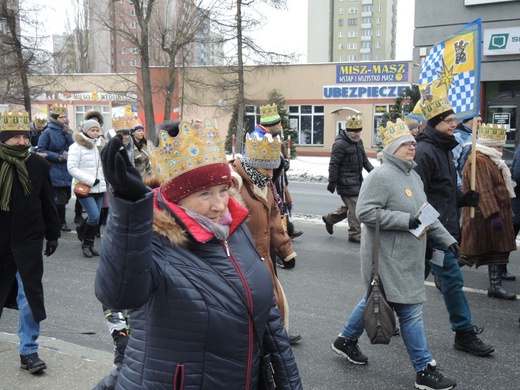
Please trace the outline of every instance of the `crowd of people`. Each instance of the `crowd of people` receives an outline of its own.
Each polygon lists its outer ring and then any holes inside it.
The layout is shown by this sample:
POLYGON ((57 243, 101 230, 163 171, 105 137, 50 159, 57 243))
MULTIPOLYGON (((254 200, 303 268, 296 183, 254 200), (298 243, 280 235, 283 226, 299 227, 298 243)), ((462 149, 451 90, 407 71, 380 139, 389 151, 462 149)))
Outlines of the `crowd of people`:
MULTIPOLYGON (((100 381, 95 389, 137 389, 170 386, 197 388, 299 389, 303 387, 291 346, 303 337, 289 330, 289 304, 276 268, 294 269, 298 259, 290 241, 302 235, 289 220, 292 204, 286 173, 290 166, 277 105, 262 105, 260 122, 246 138, 242 155, 228 162, 218 131, 209 120, 163 122, 153 143, 146 140, 144 127, 137 116, 114 118, 111 129, 104 129, 103 114, 90 110, 77 130, 69 129, 66 106, 56 105, 49 118, 37 117, 30 123, 28 113, 5 113, 0 131, 0 221, 8 232, 1 235, 0 316, 3 307, 19 308, 21 368, 37 374, 48 368, 38 355, 39 325, 46 316, 43 301, 43 255, 53 255, 62 232, 70 232, 65 211, 75 185, 88 186, 88 195, 76 195, 74 223, 84 258, 100 257, 94 288, 114 343, 114 370, 100 381), (97 249, 94 242, 104 222, 107 226, 97 249), (21 221, 31 221, 31 230, 18 228, 21 221)), ((419 102, 427 125, 412 120, 389 122, 379 130, 382 147, 379 167, 374 168, 367 157, 360 134, 363 129, 362 115, 347 116, 346 128, 339 133, 332 147, 327 190, 339 194, 344 205, 322 217, 327 232, 333 235, 335 223, 348 219, 348 241, 359 245, 363 281, 367 287, 370 282, 376 210, 380 210, 380 276, 385 295, 398 318, 402 337, 415 373, 415 386, 420 389, 452 389, 457 382, 441 374, 428 348, 422 312, 426 297, 424 279, 432 272, 444 299, 454 337, 454 348, 476 356, 490 356, 495 348, 478 337, 483 331, 474 324, 463 286, 462 266, 489 266, 489 297, 510 300, 517 296, 507 291, 501 281, 516 279, 506 270, 510 253, 516 249, 515 237, 520 229, 516 182, 520 177, 520 158, 515 158, 510 172, 501 155, 506 136, 504 127, 483 124, 479 116, 458 122, 446 96, 426 96, 419 102), (440 215, 419 240, 410 231, 420 226, 419 209, 429 203, 440 215), (470 149, 473 123, 478 127, 475 151, 470 149)), ((357 343, 364 330, 361 316, 367 297, 363 295, 332 345, 332 350, 356 365, 369 362, 357 343)))

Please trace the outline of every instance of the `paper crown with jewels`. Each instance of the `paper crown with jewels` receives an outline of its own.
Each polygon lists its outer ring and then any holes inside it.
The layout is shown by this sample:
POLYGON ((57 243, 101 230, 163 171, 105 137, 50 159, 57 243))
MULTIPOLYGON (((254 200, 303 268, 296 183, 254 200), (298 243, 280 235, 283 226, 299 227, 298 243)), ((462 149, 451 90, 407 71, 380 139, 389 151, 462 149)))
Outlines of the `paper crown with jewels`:
POLYGON ((481 124, 478 130, 477 142, 482 145, 491 147, 496 146, 502 146, 505 144, 507 135, 507 130, 505 126, 496 124, 481 124))
POLYGON ((142 126, 142 123, 139 117, 135 116, 122 116, 118 117, 114 117, 112 121, 112 124, 114 131, 118 132, 119 131, 126 130, 130 130, 138 126, 142 126))
POLYGON ((150 159, 157 179, 162 187, 162 193, 168 200, 176 202, 192 193, 221 184, 231 184, 231 174, 229 164, 226 160, 224 146, 217 130, 208 119, 194 123, 180 122, 178 135, 170 136, 167 131, 161 130, 158 135, 158 145, 151 147, 150 159))
POLYGON ((1 115, 0 142, 6 142, 9 138, 20 135, 24 135, 28 137, 30 133, 30 124, 29 117, 28 113, 24 110, 20 112, 10 112, 6 110, 1 115))
POLYGON ((356 116, 347 116, 346 121, 346 129, 349 130, 361 130, 363 125, 362 122, 362 118, 361 114, 356 116))
POLYGON ((243 158, 249 166, 254 168, 275 169, 280 166, 281 156, 281 140, 279 135, 274 137, 269 133, 265 133, 262 138, 258 133, 254 132, 254 133, 246 135, 245 150, 243 158))
POLYGON ((419 105, 422 113, 425 119, 429 120, 448 111, 452 110, 451 103, 446 95, 437 96, 429 94, 431 95, 426 96, 423 101, 421 101, 419 105))
POLYGON ((65 104, 54 104, 52 107, 52 114, 55 114, 59 116, 65 116, 67 113, 67 105, 65 104))
POLYGON ((268 104, 260 107, 260 113, 261 115, 260 124, 263 125, 269 126, 277 124, 281 121, 281 118, 278 111, 277 105, 274 103, 271 105, 268 104))
POLYGON ((390 143, 395 140, 406 136, 412 137, 411 139, 414 139, 408 127, 406 123, 399 118, 398 118, 395 123, 388 121, 386 127, 381 126, 379 129, 379 137, 384 148, 390 143))
POLYGON ((42 116, 36 116, 34 120, 34 124, 37 126, 41 127, 45 127, 47 124, 48 123, 46 118, 42 116))

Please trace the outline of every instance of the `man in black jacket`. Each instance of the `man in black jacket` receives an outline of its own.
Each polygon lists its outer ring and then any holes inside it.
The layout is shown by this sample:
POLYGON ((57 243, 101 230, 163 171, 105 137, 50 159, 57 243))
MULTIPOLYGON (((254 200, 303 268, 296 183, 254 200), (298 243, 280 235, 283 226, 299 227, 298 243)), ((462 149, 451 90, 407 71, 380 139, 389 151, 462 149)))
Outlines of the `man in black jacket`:
MULTIPOLYGON (((417 138, 415 161, 418 165, 414 168, 422 179, 428 202, 439 212, 439 220, 454 238, 460 241, 460 229, 458 211, 458 207, 476 207, 479 202, 479 194, 471 190, 463 194, 457 187, 457 178, 452 151, 458 144, 453 134, 456 126, 456 116, 447 97, 437 97, 429 94, 420 105, 424 116, 427 120, 427 125, 423 131, 417 138)), ((426 276, 432 271, 441 284, 441 289, 449 316, 452 329, 455 333, 454 348, 478 356, 487 356, 494 352, 494 347, 481 341, 476 335, 482 332, 472 322, 471 313, 467 299, 463 289, 463 276, 457 258, 454 254, 437 243, 431 242, 426 254, 426 276)))
POLYGON ((38 345, 37 341, 40 331, 40 322, 46 318, 42 283, 43 269, 43 239, 47 239, 45 254, 50 257, 57 248, 61 225, 54 199, 50 177, 50 165, 40 156, 29 151, 30 145, 29 138, 30 134, 28 113, 4 113, 1 120, 2 126, 0 130, 0 223, 2 230, 0 237, 0 317, 4 307, 19 309, 19 333, 20 341, 19 350, 22 368, 32 373, 40 372, 48 367, 38 356, 38 345))
POLYGON ((347 117, 347 121, 346 130, 342 129, 337 136, 333 145, 331 155, 329 166, 329 183, 327 188, 332 194, 336 191, 340 195, 344 205, 322 217, 328 233, 333 235, 333 225, 347 218, 348 218, 348 227, 349 241, 358 243, 360 242, 361 230, 360 224, 355 214, 356 205, 363 177, 362 173, 363 168, 370 172, 374 168, 367 158, 360 135, 362 128, 362 117, 358 116, 347 117))

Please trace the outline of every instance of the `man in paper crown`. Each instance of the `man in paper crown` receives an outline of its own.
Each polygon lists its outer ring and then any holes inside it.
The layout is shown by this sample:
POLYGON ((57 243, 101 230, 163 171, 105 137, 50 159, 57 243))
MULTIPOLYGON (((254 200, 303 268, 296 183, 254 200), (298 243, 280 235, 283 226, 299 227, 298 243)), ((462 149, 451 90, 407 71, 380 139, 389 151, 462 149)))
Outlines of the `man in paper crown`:
POLYGON ((47 368, 46 364, 38 356, 38 346, 37 339, 40 333, 40 322, 46 318, 42 280, 43 274, 43 259, 42 254, 43 240, 47 240, 45 252, 46 257, 52 255, 57 248, 61 225, 56 208, 50 177, 50 165, 41 156, 29 152, 30 145, 29 141, 30 131, 28 114, 25 112, 9 114, 4 111, 0 133, 0 224, 2 231, 0 235, 0 318, 4 307, 19 308, 19 328, 18 332, 20 339, 19 350, 22 368, 34 374, 47 368))
MULTIPOLYGON (((479 203, 479 193, 471 190, 464 193, 458 190, 457 180, 452 151, 458 144, 453 134, 456 126, 456 117, 447 96, 430 96, 419 103, 423 114, 427 121, 427 125, 423 131, 417 138, 417 145, 415 159, 417 165, 415 169, 423 181, 428 202, 440 213, 439 219, 453 237, 460 242, 460 231, 458 207, 476 207, 479 203)), ((494 352, 494 347, 481 341, 477 336, 481 331, 472 322, 470 307, 463 288, 463 276, 456 256, 451 252, 443 248, 439 243, 429 240, 426 253, 426 276, 432 271, 440 283, 452 329, 455 333, 454 348, 478 356, 487 356, 494 352)))
POLYGON ((361 237, 361 227, 355 213, 357 199, 363 179, 362 172, 364 168, 367 172, 371 172, 374 168, 368 159, 360 135, 362 128, 362 116, 349 116, 347 119, 346 129, 341 129, 334 142, 331 153, 329 165, 329 174, 327 190, 332 193, 336 191, 341 197, 344 204, 335 210, 321 217, 329 234, 333 234, 333 225, 345 219, 348 219, 348 240, 351 242, 360 243, 361 237))
MULTIPOLYGON (((31 152, 37 152, 38 141, 40 136, 47 126, 48 123, 45 117, 40 116, 36 116, 34 120, 30 123, 30 141, 32 148, 31 152)), ((46 157, 43 154, 42 157, 46 157)))

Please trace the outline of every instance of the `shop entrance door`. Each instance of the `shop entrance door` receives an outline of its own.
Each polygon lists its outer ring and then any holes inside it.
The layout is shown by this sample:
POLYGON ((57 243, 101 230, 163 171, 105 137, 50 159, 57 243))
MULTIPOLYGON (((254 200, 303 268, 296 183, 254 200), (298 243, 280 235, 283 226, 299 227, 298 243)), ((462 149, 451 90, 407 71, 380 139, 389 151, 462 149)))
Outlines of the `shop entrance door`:
POLYGON ((493 99, 487 102, 485 119, 485 123, 499 124, 507 127, 507 137, 503 155, 504 160, 509 164, 511 163, 515 150, 520 142, 519 128, 518 117, 517 113, 520 106, 520 99, 493 99))

